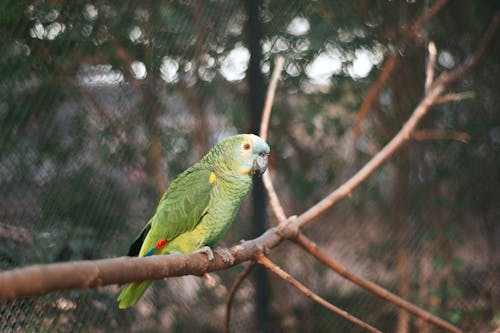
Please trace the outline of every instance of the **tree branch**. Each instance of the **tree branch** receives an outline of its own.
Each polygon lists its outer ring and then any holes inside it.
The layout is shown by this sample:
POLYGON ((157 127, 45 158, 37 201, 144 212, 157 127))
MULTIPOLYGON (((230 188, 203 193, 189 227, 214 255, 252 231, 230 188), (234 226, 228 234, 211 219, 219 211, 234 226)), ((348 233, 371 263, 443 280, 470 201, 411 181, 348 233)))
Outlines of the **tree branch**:
POLYGON ((324 299, 317 295, 293 278, 287 273, 281 269, 268 259, 261 253, 257 257, 257 263, 262 265, 297 289, 299 291, 305 295, 329 310, 350 321, 358 326, 367 330, 371 332, 380 332, 380 331, 361 320, 351 315, 347 312, 335 306, 324 299))
POLYGON ((478 47, 472 55, 467 58, 467 60, 454 70, 445 76, 442 80, 445 81, 447 86, 448 86, 454 83, 470 71, 477 64, 484 54, 491 43, 500 25, 500 11, 497 11, 494 15, 492 20, 486 32, 483 36, 480 42, 478 47))
POLYGON ((255 265, 255 261, 251 261, 246 267, 244 270, 238 277, 234 283, 231 287, 229 291, 226 303, 226 315, 225 320, 224 331, 225 333, 229 333, 229 326, 230 322, 231 312, 232 301, 237 290, 241 284, 246 278, 250 273, 255 265))
POLYGON ((436 15, 446 4, 448 0, 439 0, 434 2, 432 6, 426 11, 414 22, 412 26, 405 35, 406 39, 410 39, 415 37, 418 33, 430 19, 436 15))
POLYGON ((279 55, 276 59, 274 68, 267 91, 261 122, 259 135, 263 140, 267 140, 267 136, 270 116, 275 94, 277 83, 281 75, 282 70, 284 63, 284 58, 279 55))
POLYGON ((424 87, 426 92, 428 91, 434 81, 434 68, 437 55, 437 50, 434 42, 430 41, 428 45, 428 52, 429 54, 426 69, 426 76, 425 83, 424 87))
POLYGON ((365 180, 399 149, 411 136, 411 134, 437 98, 445 89, 444 83, 433 86, 419 104, 402 128, 391 141, 353 176, 330 194, 298 217, 294 222, 296 226, 300 228, 304 227, 339 201, 350 194, 355 188, 365 180))
POLYGON ((390 157, 404 144, 411 138, 413 132, 422 118, 426 115, 432 105, 439 101, 439 97, 445 90, 448 87, 470 71, 478 62, 483 55, 493 39, 500 22, 500 14, 496 13, 488 29, 479 44, 478 50, 463 63, 451 72, 444 72, 430 85, 429 89, 410 117, 400 130, 386 146, 378 153, 353 176, 338 188, 330 194, 298 217, 294 222, 296 228, 301 228, 309 224, 312 220, 326 211, 339 201, 348 195, 390 157))
MULTIPOLYGON (((359 136, 362 122, 366 117, 373 104, 377 98, 381 89, 386 83, 390 77, 397 61, 398 53, 394 53, 386 60, 377 80, 373 83, 365 97, 357 113, 357 116, 353 128, 353 136, 355 142, 359 136)), ((425 24, 441 10, 447 2, 447 0, 438 0, 416 20, 404 36, 404 40, 401 42, 403 50, 408 40, 409 40, 417 36, 418 32, 423 28, 425 24)))
POLYGON ((74 289, 84 289, 100 287, 113 284, 124 284, 136 281, 153 280, 159 280, 169 277, 192 275, 202 276, 206 273, 225 269, 240 263, 252 260, 263 249, 276 247, 284 238, 272 227, 260 236, 252 240, 243 242, 229 249, 232 257, 228 261, 226 251, 221 255, 218 250, 214 250, 215 260, 209 261, 206 255, 197 253, 164 255, 144 257, 129 257, 125 256, 110 259, 71 261, 73 262, 33 265, 2 272, 0 274, 0 302, 12 300, 22 297, 45 295, 50 292, 74 289))
POLYGON ((353 137, 355 142, 359 135, 361 129, 361 125, 367 115, 373 104, 376 100, 382 88, 386 83, 390 77, 395 67, 397 55, 391 55, 385 62, 377 80, 373 83, 365 97, 357 113, 356 119, 353 128, 353 137))
MULTIPOLYGON (((284 63, 284 58, 280 56, 276 60, 275 65, 267 91, 265 103, 260 125, 259 136, 265 140, 267 139, 269 121, 278 80, 279 80, 284 63)), ((280 223, 284 223, 287 219, 286 215, 275 191, 270 174, 270 169, 263 176, 263 182, 268 194, 270 204, 274 214, 279 222, 280 223)))
POLYGON ((422 309, 394 294, 382 287, 368 280, 362 278, 352 273, 346 268, 329 257, 323 252, 319 250, 316 244, 310 240, 302 233, 298 233, 296 237, 291 240, 302 247, 307 252, 314 256, 319 261, 327 266, 343 277, 370 292, 400 307, 424 320, 434 324, 451 332, 462 332, 460 329, 422 309))
POLYGON ((470 140, 470 134, 463 132, 445 130, 437 129, 426 129, 424 130, 420 130, 416 131, 412 134, 412 138, 417 141, 430 140, 454 140, 459 141, 463 143, 468 143, 470 140))
POLYGON ((438 98, 435 102, 435 104, 444 104, 452 102, 459 101, 465 99, 473 98, 475 97, 475 93, 471 91, 465 91, 467 92, 455 93, 450 93, 446 94, 441 97, 438 98))

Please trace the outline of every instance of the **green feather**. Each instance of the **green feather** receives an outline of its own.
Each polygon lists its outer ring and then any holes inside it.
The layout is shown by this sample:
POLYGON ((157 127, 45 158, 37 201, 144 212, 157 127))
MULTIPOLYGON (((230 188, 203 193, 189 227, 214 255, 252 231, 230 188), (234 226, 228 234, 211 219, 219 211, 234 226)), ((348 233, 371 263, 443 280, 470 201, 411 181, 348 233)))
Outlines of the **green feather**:
MULTIPOLYGON (((172 253, 190 253, 204 246, 211 246, 221 239, 234 219, 237 213, 242 200, 249 190, 252 182, 252 174, 257 158, 264 159, 266 163, 269 152, 269 146, 262 139, 253 135, 243 134, 227 138, 217 145, 198 162, 179 175, 171 184, 161 199, 154 215, 130 248, 129 254, 133 255, 144 256, 149 253, 159 254, 172 253), (166 245, 157 251, 152 251, 160 240, 168 239, 166 245)), ((151 281, 129 283, 118 297, 119 308, 125 308, 136 304, 149 285, 151 281)))
POLYGON ((137 282, 129 283, 125 288, 120 294, 117 300, 119 301, 119 309, 123 309, 127 308, 136 304, 142 296, 151 283, 151 281, 145 281, 141 282, 137 282))

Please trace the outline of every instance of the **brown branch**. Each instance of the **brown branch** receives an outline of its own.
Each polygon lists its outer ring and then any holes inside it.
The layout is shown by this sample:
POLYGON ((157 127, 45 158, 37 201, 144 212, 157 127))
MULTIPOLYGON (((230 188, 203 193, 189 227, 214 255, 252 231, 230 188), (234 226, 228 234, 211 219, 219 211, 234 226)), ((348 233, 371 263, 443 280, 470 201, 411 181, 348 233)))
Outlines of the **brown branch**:
POLYGON ((478 47, 472 55, 468 57, 466 61, 462 65, 458 67, 447 75, 445 79, 443 78, 448 86, 454 83, 470 71, 480 60, 491 43, 500 25, 500 11, 497 11, 494 15, 492 20, 486 32, 483 36, 480 42, 478 47))
POLYGON ((296 237, 291 240, 301 246, 304 250, 312 255, 319 261, 327 266, 343 277, 370 292, 400 307, 426 321, 452 332, 461 332, 460 329, 445 321, 418 307, 398 296, 392 293, 386 289, 368 280, 362 278, 352 273, 346 268, 329 257, 323 252, 319 250, 316 244, 310 240, 302 233, 298 233, 296 237))
POLYGON ((270 82, 267 90, 265 102, 260 126, 260 130, 259 135, 263 140, 267 140, 267 136, 269 124, 270 115, 274 99, 277 83, 281 75, 284 63, 284 57, 278 56, 275 62, 275 66, 271 76, 270 82))
POLYGON ((329 310, 350 321, 358 326, 367 330, 371 332, 380 332, 380 331, 361 320, 351 315, 347 312, 335 306, 319 296, 314 293, 277 266, 263 255, 261 252, 257 257, 257 262, 262 265, 297 289, 299 291, 305 295, 329 310))
POLYGON ((263 175, 262 179, 268 195, 270 205, 273 212, 275 216, 280 224, 286 223, 287 217, 277 195, 274 189, 269 170, 263 175))
MULTIPOLYGON (((269 121, 278 80, 279 80, 284 63, 284 58, 280 56, 276 59, 275 65, 267 91, 260 127, 259 136, 265 140, 267 137, 269 121)), ((278 220, 279 223, 284 223, 287 219, 286 215, 275 191, 271 178, 269 169, 263 176, 263 182, 268 194, 270 204, 274 214, 278 220)))
POLYGON ((437 129, 427 129, 425 130, 420 130, 416 131, 412 134, 412 138, 417 141, 430 140, 454 140, 459 141, 463 143, 468 143, 470 140, 470 134, 463 132, 445 130, 437 129))
POLYGON ((468 92, 456 93, 449 93, 442 96, 437 99, 434 104, 445 104, 447 103, 459 101, 465 99, 473 98, 475 97, 475 93, 471 91, 466 91, 468 92))
POLYGON ((308 224, 315 218, 326 211, 339 201, 350 194, 355 188, 367 178, 390 157, 404 144, 411 138, 413 132, 422 118, 426 115, 432 105, 436 104, 441 94, 448 87, 472 69, 483 55, 491 42, 500 23, 500 14, 496 13, 488 29, 479 44, 479 46, 472 56, 454 70, 450 72, 443 72, 431 86, 410 117, 393 139, 354 175, 348 180, 326 197, 310 208, 293 221, 295 228, 301 228, 308 224))
POLYGON ((405 35, 406 39, 410 39, 416 37, 419 31, 421 31, 425 24, 441 10, 447 2, 447 0, 438 0, 421 16, 414 22, 412 26, 405 35))
POLYGON ((356 119, 354 123, 353 130, 353 136, 355 142, 358 137, 361 129, 361 125, 363 121, 366 117, 373 104, 376 100, 382 87, 385 85, 395 67, 396 61, 396 55, 394 54, 386 60, 377 80, 373 83, 363 101, 357 113, 356 119))
MULTIPOLYGON (((278 81, 279 80, 284 63, 284 57, 278 56, 276 60, 267 91, 261 119, 259 135, 263 140, 267 140, 270 116, 278 81)), ((268 170, 263 176, 263 182, 270 199, 271 206, 274 213, 280 222, 282 221, 286 221, 286 216, 277 196, 272 182, 270 178, 270 171, 268 170)), ((229 333, 229 328, 231 312, 231 305, 234 294, 241 283, 248 275, 255 265, 255 261, 252 261, 246 268, 234 283, 230 290, 226 304, 226 313, 224 331, 225 333, 229 333)))
POLYGON ((426 77, 424 86, 426 92, 428 91, 434 81, 434 68, 437 55, 437 50, 435 45, 433 41, 430 41, 428 45, 428 52, 429 54, 426 69, 426 77))
MULTIPOLYGON (((359 136, 361 125, 378 96, 380 91, 390 77, 395 67, 398 55, 398 52, 394 53, 386 60, 377 80, 373 83, 365 97, 357 113, 357 116, 353 128, 353 136, 355 142, 359 136)), ((408 41, 417 36, 418 32, 423 28, 426 23, 440 11, 447 2, 447 0, 438 0, 416 20, 404 36, 404 40, 401 42, 403 51, 408 41)))
POLYGON ((225 320, 224 331, 225 333, 229 333, 229 326, 230 322, 231 312, 232 301, 237 290, 241 284, 246 278, 250 273, 255 265, 255 261, 251 261, 246 267, 244 270, 238 277, 234 283, 231 287, 229 291, 226 303, 226 315, 225 320))
POLYGON ((350 194, 354 189, 366 179, 376 170, 404 144, 408 141, 413 131, 435 101, 445 88, 444 84, 433 85, 433 86, 419 104, 411 116, 392 140, 381 150, 353 176, 330 194, 298 217, 294 222, 298 228, 303 227, 309 223, 315 218, 330 208, 339 201, 350 194))
POLYGON ((229 261, 223 259, 227 255, 223 249, 223 255, 219 254, 219 250, 214 250, 215 260, 209 261, 206 255, 197 253, 187 254, 177 254, 143 257, 122 257, 109 259, 76 261, 61 263, 34 265, 2 272, 0 274, 0 302, 12 300, 22 297, 45 295, 50 292, 74 289, 84 289, 100 287, 113 284, 123 284, 136 281, 151 280, 159 280, 169 277, 189 275, 203 276, 205 273, 225 269, 240 263, 252 260, 264 248, 275 248, 283 239, 273 227, 257 238, 243 242, 229 250, 233 257, 229 261))

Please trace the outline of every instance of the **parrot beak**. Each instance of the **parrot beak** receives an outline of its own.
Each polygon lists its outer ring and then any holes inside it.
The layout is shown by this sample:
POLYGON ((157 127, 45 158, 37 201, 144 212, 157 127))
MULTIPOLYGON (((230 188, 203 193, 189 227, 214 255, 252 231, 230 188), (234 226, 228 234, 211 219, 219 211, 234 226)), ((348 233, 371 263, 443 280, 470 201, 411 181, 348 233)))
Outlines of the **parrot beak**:
POLYGON ((268 158, 269 154, 264 152, 259 154, 257 158, 255 160, 252 167, 251 172, 254 175, 260 176, 266 171, 268 164, 268 158))

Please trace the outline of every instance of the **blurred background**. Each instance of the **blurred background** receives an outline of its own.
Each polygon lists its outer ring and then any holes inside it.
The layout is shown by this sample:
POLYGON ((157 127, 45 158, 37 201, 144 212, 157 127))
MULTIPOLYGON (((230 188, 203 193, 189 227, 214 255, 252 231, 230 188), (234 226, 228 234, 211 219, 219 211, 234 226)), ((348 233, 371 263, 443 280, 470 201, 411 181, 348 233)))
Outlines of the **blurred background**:
MULTIPOLYGON (((277 55, 286 59, 271 118, 269 136, 274 184, 288 215, 300 214, 351 176, 396 133, 423 96, 428 41, 433 40, 438 48, 436 72, 454 69, 474 51, 499 5, 498 1, 452 1, 424 26, 416 38, 404 38, 406 31, 434 1, 112 1, 21 1, 5 0, 0 7, 0 270, 32 264, 122 256, 153 212, 162 193, 175 176, 206 153, 212 145, 228 135, 257 130, 265 91, 277 55), (364 119, 357 138, 352 133, 360 105, 391 54, 397 55, 394 70, 364 119)), ((335 259, 354 272, 379 284, 468 331, 489 332, 500 325, 500 81, 499 62, 500 40, 497 36, 477 67, 452 88, 455 92, 474 91, 475 98, 434 107, 419 128, 421 133, 337 206, 305 230, 306 234, 335 259)), ((222 332, 228 290, 244 265, 212 274, 219 284, 210 288, 202 278, 188 276, 156 282, 137 307, 124 311, 116 308, 117 287, 53 293, 39 298, 21 299, 0 305, 0 332, 222 332)), ((358 328, 331 313, 265 271, 257 270, 242 284, 233 301, 232 332, 359 332, 358 328)), ((382 330, 390 332, 432 332, 436 330, 338 277, 291 243, 285 243, 270 253, 271 259, 322 297, 382 330)), ((254 237, 276 222, 265 203, 260 185, 249 195, 222 245, 229 246, 254 237)))

